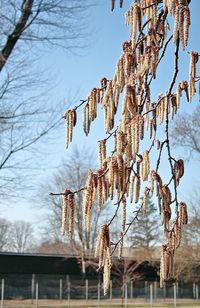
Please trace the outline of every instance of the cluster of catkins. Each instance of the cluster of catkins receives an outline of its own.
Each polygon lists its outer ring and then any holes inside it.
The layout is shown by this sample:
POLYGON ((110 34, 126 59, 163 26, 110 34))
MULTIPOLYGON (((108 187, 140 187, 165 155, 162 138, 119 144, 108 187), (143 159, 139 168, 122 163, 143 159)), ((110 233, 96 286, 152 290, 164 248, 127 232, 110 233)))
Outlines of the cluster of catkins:
POLYGON ((75 208, 75 195, 70 190, 66 189, 65 189, 63 193, 63 199, 62 216, 61 233, 63 236, 66 232, 67 229, 69 236, 70 239, 74 238, 73 237, 74 233, 74 226, 75 208))
POLYGON ((181 232, 182 226, 183 224, 187 224, 188 220, 187 207, 185 203, 182 202, 178 204, 178 209, 177 216, 170 230, 166 230, 167 242, 166 244, 162 245, 161 257, 160 268, 160 286, 163 287, 164 282, 168 280, 173 277, 173 262, 175 250, 180 246, 181 240, 181 232))
POLYGON ((99 269, 103 268, 103 286, 104 290, 108 290, 110 282, 110 273, 112 264, 111 257, 110 239, 109 232, 109 226, 105 224, 101 226, 101 227, 97 241, 95 253, 95 257, 98 257, 99 259, 99 269))
MULTIPOLYGON (((104 127, 108 137, 99 141, 98 146, 99 168, 95 171, 89 170, 84 191, 83 206, 85 226, 88 231, 90 227, 90 215, 94 202, 97 197, 99 210, 107 200, 117 199, 116 205, 122 208, 122 223, 119 248, 121 254, 126 224, 126 200, 137 203, 143 194, 143 212, 146 213, 147 196, 154 193, 154 186, 156 186, 156 194, 164 228, 168 241, 162 248, 161 277, 161 283, 171 275, 174 253, 180 242, 181 225, 186 222, 186 206, 183 202, 178 204, 177 217, 172 227, 170 227, 172 196, 170 189, 170 182, 174 181, 175 190, 179 184, 180 178, 184 175, 183 160, 171 160, 172 178, 168 184, 164 184, 158 172, 159 162, 155 171, 150 169, 150 153, 153 146, 162 151, 161 141, 155 139, 159 123, 168 126, 170 114, 173 119, 180 105, 180 99, 184 90, 189 103, 195 93, 196 67, 199 55, 195 52, 190 52, 190 58, 189 81, 184 80, 179 82, 176 90, 159 94, 157 102, 151 102, 151 93, 150 88, 151 80, 156 78, 156 71, 166 47, 168 24, 167 17, 169 13, 174 20, 173 40, 176 45, 181 41, 183 49, 187 45, 190 21, 190 14, 187 0, 165 0, 161 1, 147 0, 134 1, 125 15, 125 22, 130 28, 130 40, 122 43, 122 54, 117 62, 113 79, 102 78, 99 87, 93 88, 87 97, 83 112, 83 128, 86 135, 88 135, 91 127, 91 123, 96 119, 98 112, 98 103, 101 107, 104 115, 104 127), (149 131, 149 136, 152 141, 151 147, 140 154, 140 145, 147 131, 149 131), (121 117, 117 127, 114 132, 116 113, 120 104, 120 95, 123 91, 122 110, 121 117), (106 144, 110 137, 114 137, 114 149, 111 155, 107 157, 106 144), (143 181, 147 183, 142 193, 141 189, 143 181)), ((103 225, 100 230, 97 245, 96 256, 99 256, 99 267, 104 267, 104 291, 106 294, 109 284, 109 274, 111 267, 111 255, 109 231, 108 225, 103 225)), ((74 198, 65 194, 63 200, 63 232, 65 229, 67 208, 70 208, 70 218, 69 233, 72 234, 74 206, 74 198)), ((72 131, 76 121, 76 110, 68 110, 64 115, 67 125, 67 135, 66 139, 67 147, 72 138, 72 131)), ((113 9, 115 1, 111 1, 113 9)))

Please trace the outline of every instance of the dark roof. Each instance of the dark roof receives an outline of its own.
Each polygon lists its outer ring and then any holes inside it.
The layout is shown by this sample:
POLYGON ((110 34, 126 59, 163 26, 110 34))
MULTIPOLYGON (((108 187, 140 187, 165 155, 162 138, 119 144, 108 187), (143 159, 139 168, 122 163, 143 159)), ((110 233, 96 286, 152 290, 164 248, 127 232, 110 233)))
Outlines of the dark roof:
POLYGON ((69 257, 62 255, 35 254, 25 253, 14 253, 6 252, 4 253, 0 253, 0 274, 7 273, 14 273, 33 274, 31 273, 40 274, 70 274, 68 275, 76 274, 80 274, 80 267, 76 257, 69 257))

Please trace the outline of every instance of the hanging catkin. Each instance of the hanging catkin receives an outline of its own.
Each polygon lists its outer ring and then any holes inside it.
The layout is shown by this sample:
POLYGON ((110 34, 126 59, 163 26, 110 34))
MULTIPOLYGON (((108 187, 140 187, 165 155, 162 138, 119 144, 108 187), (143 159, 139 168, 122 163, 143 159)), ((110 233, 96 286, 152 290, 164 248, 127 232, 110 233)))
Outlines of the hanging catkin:
POLYGON ((140 194, 140 177, 141 176, 137 175, 135 181, 135 202, 136 204, 139 200, 140 194))
POLYGON ((64 113, 63 117, 65 118, 66 124, 66 148, 68 148, 69 144, 72 140, 73 134, 73 128, 76 124, 76 112, 73 108, 72 110, 68 110, 64 113))
POLYGON ((143 181, 147 181, 148 180, 148 176, 150 171, 149 153, 150 152, 146 150, 146 152, 145 150, 143 154, 142 167, 142 179, 143 181))
POLYGON ((104 162, 105 162, 106 158, 106 140, 104 139, 99 141, 98 142, 98 156, 100 167, 102 167, 104 162))
POLYGON ((197 52, 192 52, 194 51, 190 52, 190 59, 189 76, 189 100, 191 103, 192 98, 194 95, 196 91, 195 88, 196 69, 196 64, 198 61, 198 59, 199 57, 197 52))
POLYGON ((84 220, 87 232, 90 228, 90 212, 95 198, 96 192, 96 190, 94 178, 94 173, 90 170, 89 169, 86 185, 86 187, 84 191, 83 202, 84 220))
POLYGON ((66 231, 67 220, 68 210, 69 194, 68 195, 69 191, 68 189, 65 189, 63 193, 63 197, 62 212, 62 219, 61 230, 61 234, 64 235, 66 231))
POLYGON ((99 269, 103 267, 103 274, 104 284, 103 282, 104 290, 104 294, 108 294, 107 293, 109 287, 110 279, 110 272, 112 264, 111 259, 110 242, 109 229, 108 225, 104 224, 106 225, 102 225, 100 230, 99 233, 96 245, 95 253, 95 257, 98 257, 99 259, 99 269))
POLYGON ((72 239, 74 234, 74 222, 75 216, 74 218, 75 212, 75 198, 74 194, 70 194, 69 197, 69 212, 70 210, 69 217, 69 238, 72 239))

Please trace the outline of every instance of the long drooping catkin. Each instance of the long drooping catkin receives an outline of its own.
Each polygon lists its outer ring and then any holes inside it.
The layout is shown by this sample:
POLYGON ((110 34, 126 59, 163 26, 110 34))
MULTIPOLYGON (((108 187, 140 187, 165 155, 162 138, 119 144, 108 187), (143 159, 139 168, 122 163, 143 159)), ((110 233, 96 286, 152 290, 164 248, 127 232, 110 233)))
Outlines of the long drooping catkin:
POLYGON ((102 225, 100 230, 99 232, 98 239, 96 245, 95 253, 95 257, 99 257, 99 269, 103 267, 104 289, 104 294, 108 294, 107 293, 109 287, 110 279, 110 272, 112 264, 111 259, 110 242, 109 229, 108 225, 104 224, 105 225, 102 225))
POLYGON ((106 159, 106 141, 104 138, 103 140, 99 140, 98 143, 98 156, 100 167, 102 167, 104 162, 106 159))
POLYGON ((86 187, 84 191, 83 202, 84 220, 87 232, 88 230, 89 232, 90 224, 90 213, 96 194, 96 187, 97 187, 95 179, 96 175, 91 171, 93 170, 89 170, 86 185, 86 187))
POLYGON ((67 189, 65 189, 63 193, 63 197, 62 214, 62 219, 61 230, 61 234, 64 235, 66 231, 67 221, 68 209, 69 197, 69 193, 68 195, 69 190, 67 189))
POLYGON ((190 52, 190 59, 189 76, 189 100, 191 103, 192 98, 194 95, 196 91, 195 88, 196 69, 196 64, 198 61, 198 59, 199 57, 197 52, 192 52, 194 51, 190 52))
POLYGON ((73 128, 76 124, 76 112, 73 108, 72 110, 68 110, 64 113, 63 117, 65 118, 66 124, 66 148, 68 148, 69 144, 72 140, 73 134, 73 128))
POLYGON ((187 224, 188 221, 187 206, 184 202, 179 202, 178 207, 177 216, 173 224, 171 230, 167 231, 168 237, 168 242, 164 245, 162 245, 161 253, 160 272, 160 286, 163 287, 164 280, 165 281, 169 279, 173 276, 173 261, 175 250, 180 246, 181 240, 181 232, 182 226, 183 224, 187 224))
POLYGON ((149 151, 145 150, 147 151, 144 151, 143 155, 142 166, 142 179, 143 181, 147 181, 148 180, 148 176, 150 172, 150 168, 149 155, 149 151))
POLYGON ((135 202, 136 204, 139 200, 140 196, 140 184, 141 186, 140 181, 140 177, 141 176, 137 175, 135 181, 135 202))
POLYGON ((75 211, 75 196, 74 194, 70 194, 69 197, 69 238, 72 239, 74 234, 74 227, 75 211))

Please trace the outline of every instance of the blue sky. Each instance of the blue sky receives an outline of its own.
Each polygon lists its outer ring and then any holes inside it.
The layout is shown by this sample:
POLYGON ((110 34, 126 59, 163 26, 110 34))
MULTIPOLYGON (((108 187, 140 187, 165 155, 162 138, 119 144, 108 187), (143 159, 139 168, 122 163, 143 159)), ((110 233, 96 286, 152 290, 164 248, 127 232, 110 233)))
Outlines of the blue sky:
MULTIPOLYGON (((66 108, 70 99, 76 97, 78 103, 79 99, 84 99, 92 88, 99 85, 99 80, 103 77, 112 78, 117 60, 121 53, 121 42, 128 39, 128 29, 124 24, 124 13, 130 5, 131 1, 125 0, 123 9, 119 9, 117 1, 115 10, 111 13, 109 0, 100 0, 98 5, 92 8, 88 20, 88 30, 90 34, 87 39, 88 48, 86 46, 82 51, 78 50, 76 54, 67 52, 56 48, 52 48, 51 52, 43 52, 40 61, 42 67, 50 72, 55 78, 56 85, 52 92, 52 97, 57 101, 66 101, 66 108)), ((45 157, 49 163, 37 175, 36 181, 39 187, 41 182, 48 181, 49 178, 55 171, 56 166, 69 155, 70 149, 65 151, 65 127, 63 122, 63 126, 59 131, 58 137, 56 142, 44 146, 48 149, 48 157, 45 157)), ((22 219, 30 221, 36 224, 41 213, 30 200, 23 200, 3 209, 0 214, 9 220, 22 219)), ((79 123, 75 129, 74 143, 80 147, 89 147, 95 150, 97 140, 106 137, 102 129, 101 116, 92 126, 89 138, 85 137, 82 130, 81 115, 81 109, 79 112, 79 123)), ((186 164, 186 173, 181 182, 179 191, 181 199, 187 200, 193 188, 200 184, 199 180, 197 163, 199 167, 199 162, 193 161, 186 164)), ((199 29, 199 19, 200 1, 196 0, 192 0, 190 6, 192 23, 190 29, 190 39, 186 51, 194 50, 196 51, 200 50, 199 29)), ((171 44, 169 53, 161 70, 159 71, 160 77, 153 85, 153 92, 156 98, 158 93, 164 90, 169 83, 170 80, 173 57, 174 44, 171 44)), ((181 70, 179 80, 188 79, 189 58, 187 54, 183 58, 180 66, 181 70)), ((180 112, 192 111, 198 103, 198 96, 196 95, 191 105, 183 103, 180 112)), ((177 156, 181 156, 181 152, 176 151, 177 156)), ((165 172, 163 165, 162 172, 165 172)))

